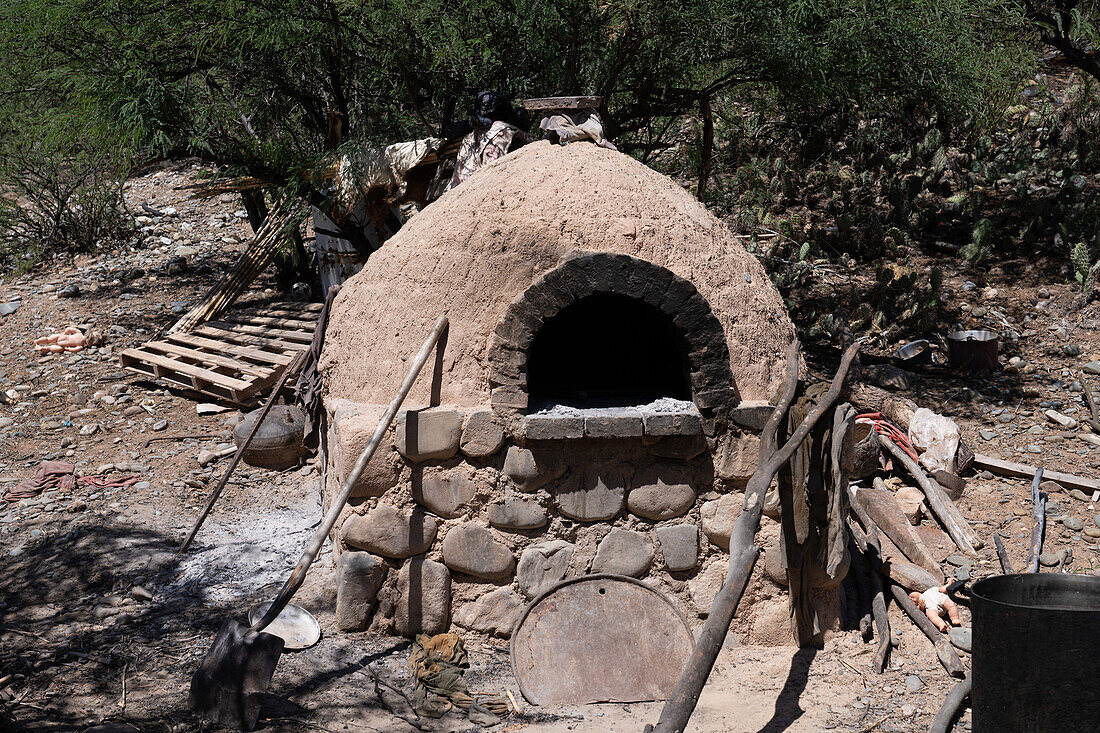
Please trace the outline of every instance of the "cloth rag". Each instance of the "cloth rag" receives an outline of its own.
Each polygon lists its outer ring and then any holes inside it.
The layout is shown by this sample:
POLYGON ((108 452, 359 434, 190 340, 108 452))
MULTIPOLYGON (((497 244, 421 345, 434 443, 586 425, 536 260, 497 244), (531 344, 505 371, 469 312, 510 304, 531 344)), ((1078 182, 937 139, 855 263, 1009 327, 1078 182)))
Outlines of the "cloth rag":
POLYGON ((464 674, 469 665, 468 656, 461 638, 456 634, 445 633, 434 636, 418 635, 411 649, 407 663, 414 681, 413 706, 417 713, 426 717, 439 718, 455 706, 467 711, 468 719, 477 725, 490 726, 499 723, 501 717, 509 712, 508 704, 501 695, 484 695, 472 696, 467 689, 464 674))
POLYGON ((54 488, 69 492, 77 486, 89 486, 97 488, 122 487, 137 483, 141 478, 136 475, 126 475, 116 478, 109 478, 94 476, 76 477, 75 472, 75 465, 60 461, 42 461, 39 466, 34 477, 21 481, 1 496, 0 501, 12 502, 34 497, 46 490, 54 488))

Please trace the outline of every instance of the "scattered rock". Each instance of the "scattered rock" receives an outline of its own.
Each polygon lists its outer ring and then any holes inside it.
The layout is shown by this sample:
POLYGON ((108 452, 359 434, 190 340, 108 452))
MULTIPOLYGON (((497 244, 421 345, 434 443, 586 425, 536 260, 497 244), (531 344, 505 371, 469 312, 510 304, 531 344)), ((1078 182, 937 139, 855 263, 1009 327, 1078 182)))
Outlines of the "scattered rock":
POLYGON ((140 602, 147 602, 153 600, 153 594, 147 589, 140 585, 136 585, 131 588, 130 593, 131 597, 140 602))
POLYGON ((1072 489, 1069 493, 1070 496, 1080 501, 1090 501, 1090 496, 1084 492, 1078 489, 1072 489))
POLYGON ((911 692, 919 692, 924 686, 924 684, 920 677, 916 675, 908 675, 905 680, 905 687, 911 692))
POLYGON ((1063 522, 1063 526, 1072 531, 1080 531, 1084 529, 1084 524, 1081 520, 1074 517, 1066 517, 1063 522))
POLYGON ((980 430, 979 434, 982 439, 988 441, 995 439, 998 435, 997 431, 987 430, 980 430))
POLYGON ((1064 487, 1058 483, 1050 480, 1046 480, 1039 483, 1039 491, 1045 492, 1049 494, 1063 492, 1065 491, 1064 487))
POLYGON ((510 577, 515 566, 515 560, 508 547, 494 539, 489 530, 477 524, 467 523, 449 529, 441 545, 444 564, 452 570, 486 580, 501 580, 510 577))
POLYGON ((966 652, 970 652, 972 644, 972 629, 968 627, 952 627, 949 631, 949 635, 952 645, 966 652))
POLYGON ((647 536, 639 532, 614 528, 604 538, 599 544, 591 568, 593 573, 608 573, 640 577, 646 573, 652 564, 654 553, 653 545, 647 536))
POLYGON ((948 556, 945 561, 952 566, 961 567, 969 567, 973 565, 975 561, 968 557, 961 555, 954 554, 948 556))
POLYGON ((1052 567, 1057 565, 1062 557, 1061 553, 1048 551, 1040 554, 1039 559, 1040 564, 1045 567, 1052 567))
POLYGON ((1048 409, 1044 413, 1049 420, 1058 424, 1067 430, 1076 427, 1077 421, 1073 418, 1052 409, 1048 409))
POLYGON ((528 547, 521 555, 517 568, 517 579, 520 590, 526 598, 532 599, 565 578, 575 549, 574 545, 563 540, 553 540, 528 547))

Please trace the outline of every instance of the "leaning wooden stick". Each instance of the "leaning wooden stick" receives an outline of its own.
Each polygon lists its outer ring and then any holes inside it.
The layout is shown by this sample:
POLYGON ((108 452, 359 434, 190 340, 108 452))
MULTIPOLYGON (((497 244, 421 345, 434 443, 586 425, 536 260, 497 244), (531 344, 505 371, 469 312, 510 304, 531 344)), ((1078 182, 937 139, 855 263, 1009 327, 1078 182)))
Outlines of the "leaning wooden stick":
POLYGON ((1004 545, 998 533, 994 532, 993 537, 994 543, 1003 574, 1014 574, 1015 572, 1004 545))
POLYGON ((850 519, 847 524, 853 538, 868 560, 871 571, 872 614, 879 640, 874 659, 876 672, 881 674, 885 669, 892 646, 891 629, 884 594, 884 576, 889 578, 888 571, 882 561, 878 531, 873 524, 868 526, 869 531, 866 535, 855 522, 850 519))
POLYGON ((820 419, 839 400, 852 361, 858 352, 859 344, 854 344, 846 350, 830 388, 797 428, 781 449, 776 450, 777 431, 794 398, 798 379, 798 342, 794 340, 788 350, 784 388, 778 404, 765 426, 761 436, 758 467, 746 486, 744 507, 735 524, 731 535, 729 568, 724 585, 716 596, 692 654, 655 727, 646 726, 646 730, 656 733, 681 733, 685 728, 721 648, 759 553, 754 539, 760 524, 766 490, 780 468, 787 463, 820 419))
POLYGON ((891 629, 884 594, 884 587, 882 575, 882 566, 878 536, 876 531, 871 530, 868 535, 868 549, 871 568, 872 598, 872 610, 879 639, 878 645, 874 658, 876 673, 884 673, 892 646, 891 629))
POLYGON ((941 663, 951 676, 961 678, 965 676, 966 671, 957 653, 951 645, 947 637, 940 632, 910 598, 904 589, 897 585, 891 584, 890 589, 898 604, 907 614, 934 645, 938 657, 941 663))
POLYGON ((303 363, 308 352, 301 350, 287 366, 253 423, 243 442, 236 450, 232 460, 209 496, 207 502, 188 535, 177 550, 178 554, 187 551, 214 505, 218 500, 230 477, 242 458, 243 454, 250 444, 290 377, 297 372, 303 363))
POLYGON ((919 487, 925 495, 929 505, 943 524, 947 532, 960 550, 973 554, 984 545, 940 485, 927 476, 917 463, 887 436, 880 436, 881 443, 894 457, 916 480, 919 487))
POLYGON ((929 727, 929 733, 949 733, 952 727, 952 723, 960 710, 965 700, 971 694, 972 678, 968 675, 954 686, 929 727))
POLYGON ((1038 573, 1040 564, 1039 558, 1042 552, 1043 538, 1045 527, 1045 510, 1047 494, 1039 491, 1039 485, 1042 480, 1044 469, 1040 467, 1035 472, 1031 486, 1031 495, 1033 506, 1033 519, 1029 555, 1028 573, 1038 573))

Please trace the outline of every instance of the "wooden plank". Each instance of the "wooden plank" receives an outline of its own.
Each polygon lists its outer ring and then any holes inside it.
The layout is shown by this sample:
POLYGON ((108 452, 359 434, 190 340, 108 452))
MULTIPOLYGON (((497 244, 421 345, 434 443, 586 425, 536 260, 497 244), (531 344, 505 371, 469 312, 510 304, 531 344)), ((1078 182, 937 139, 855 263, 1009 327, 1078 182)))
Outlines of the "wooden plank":
POLYGON ((942 582, 941 569, 935 559, 914 531, 906 518, 893 493, 887 489, 880 479, 875 478, 875 489, 853 489, 854 498, 873 521, 894 543, 909 560, 939 577, 938 582, 942 582))
POLYGON ((243 314, 261 316, 286 317, 305 321, 315 325, 318 321, 318 314, 306 311, 278 308, 266 308, 264 309, 242 309, 234 312, 234 314, 243 314))
POLYGON ((302 331, 311 335, 317 325, 317 321, 303 321, 303 320, 233 313, 225 315, 222 320, 229 322, 253 325, 270 326, 302 331))
POLYGON ((224 321, 211 321, 204 324, 209 327, 226 331, 251 334, 282 339, 288 341, 310 344, 312 340, 312 333, 282 329, 266 326, 261 326, 238 323, 232 323, 224 321))
POLYGON ((235 356, 241 359, 247 359, 272 365, 284 366, 292 362, 293 356, 279 352, 266 351, 221 340, 205 338, 191 334, 177 334, 168 335, 167 340, 174 343, 210 349, 235 356))
POLYGON ((156 370, 168 370, 195 379, 226 388, 233 391, 242 392, 248 390, 251 385, 247 382, 204 368, 150 352, 140 348, 124 351, 128 356, 149 364, 156 370))
POLYGON ((525 109, 530 111, 543 110, 564 110, 597 108, 603 103, 603 97, 595 96, 567 96, 563 97, 530 98, 524 100, 522 104, 525 109))
POLYGON ((189 358, 199 362, 199 366, 205 363, 232 369, 242 373, 258 377, 266 377, 272 372, 272 368, 268 366, 260 366, 221 355, 204 352, 162 341, 152 341, 142 345, 142 349, 153 349, 170 355, 189 358))
MULTIPOLYGON (((263 346, 275 349, 279 349, 293 357, 297 352, 308 348, 307 344, 290 342, 276 338, 270 338, 243 332, 227 330, 223 328, 213 328, 206 325, 194 329, 192 333, 218 340, 223 340, 234 343, 257 346, 263 346)), ((230 326, 233 324, 224 324, 230 326)))
MULTIPOLYGON (((981 454, 975 454, 975 467, 985 469, 997 474, 1014 477, 1032 479, 1037 469, 1027 464, 1017 463, 981 454)), ((1075 488, 1088 492, 1100 491, 1100 481, 1057 471, 1044 469, 1043 479, 1054 481, 1067 488, 1075 488)))

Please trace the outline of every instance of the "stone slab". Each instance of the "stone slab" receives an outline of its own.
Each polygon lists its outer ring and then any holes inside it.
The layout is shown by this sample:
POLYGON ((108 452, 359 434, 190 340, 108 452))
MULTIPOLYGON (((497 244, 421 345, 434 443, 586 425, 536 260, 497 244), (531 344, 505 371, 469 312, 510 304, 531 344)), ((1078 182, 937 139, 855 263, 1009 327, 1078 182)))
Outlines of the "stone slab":
POLYGON ((578 470, 559 483, 554 492, 556 505, 562 515, 580 521, 595 521, 611 519, 622 510, 625 496, 625 484, 621 472, 613 466, 592 466, 585 470, 578 470))
POLYGON ((398 414, 394 442, 396 449, 407 459, 414 462, 449 459, 458 453, 462 432, 463 414, 459 409, 450 407, 430 407, 421 409, 403 411, 398 414))
POLYGON ((375 607, 377 596, 387 573, 387 567, 381 560, 366 552, 347 551, 340 554, 337 571, 337 590, 336 617, 337 627, 343 631, 360 631, 368 628, 375 607))
POLYGON ((499 581, 510 577, 515 567, 515 560, 509 548, 495 539, 488 529, 471 521, 451 528, 443 539, 442 550, 444 564, 451 570, 485 580, 499 581))
POLYGON ((527 599, 532 599, 559 582, 565 579, 575 549, 574 545, 563 540, 553 540, 526 548, 521 555, 517 568, 517 579, 520 590, 527 599))
POLYGON ((398 597, 395 609, 394 625, 396 633, 403 636, 412 636, 419 633, 433 635, 446 632, 450 624, 451 596, 451 579, 449 570, 441 564, 418 556, 405 562, 398 574, 398 597))
POLYGON ((523 433, 527 440, 559 440, 584 438, 585 432, 585 418, 577 416, 534 415, 530 415, 523 420, 523 433))
POLYGON ((407 514, 388 504, 380 504, 365 515, 354 515, 346 519, 340 532, 346 545, 390 558, 401 559, 423 553, 429 549, 434 541, 438 527, 438 521, 419 509, 407 514))
POLYGON ((699 548, 698 540, 699 534, 698 526, 694 524, 681 524, 670 526, 658 527, 656 531, 666 569, 675 572, 691 570, 698 564, 699 548))
POLYGON ((652 564, 654 553, 653 544, 646 535, 636 531, 614 528, 599 543, 591 568, 593 573, 619 574, 634 577, 640 577, 646 574, 652 564))
POLYGON ((460 442, 460 448, 463 454, 471 458, 479 459, 488 457, 494 454, 503 447, 505 435, 503 426, 491 410, 484 409, 472 412, 466 417, 460 442))
POLYGON ((703 428, 699 412, 650 412, 642 411, 645 435, 658 436, 671 436, 680 435, 687 436, 703 434, 703 428))
POLYGON ((642 415, 639 411, 627 408, 612 412, 608 411, 604 414, 591 415, 584 417, 585 435, 592 438, 622 438, 639 437, 644 434, 644 428, 642 415))

